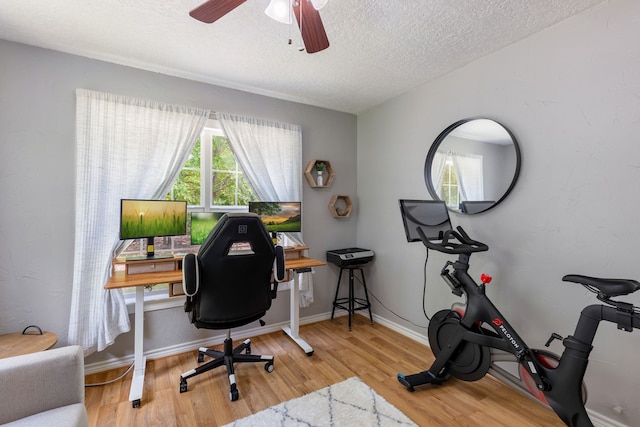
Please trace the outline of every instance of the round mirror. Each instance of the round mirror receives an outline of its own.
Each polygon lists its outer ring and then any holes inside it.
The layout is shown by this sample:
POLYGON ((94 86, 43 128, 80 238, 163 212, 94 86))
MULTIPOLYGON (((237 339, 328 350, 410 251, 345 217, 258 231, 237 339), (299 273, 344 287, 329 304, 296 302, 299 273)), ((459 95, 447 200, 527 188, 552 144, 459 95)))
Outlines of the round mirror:
POLYGON ((436 139, 429 150, 425 164, 424 175, 428 191, 435 200, 444 200, 450 210, 465 214, 476 214, 492 208, 501 202, 510 192, 516 183, 520 169, 521 159, 519 146, 513 134, 504 126, 493 120, 479 118, 461 120, 446 128, 436 139))

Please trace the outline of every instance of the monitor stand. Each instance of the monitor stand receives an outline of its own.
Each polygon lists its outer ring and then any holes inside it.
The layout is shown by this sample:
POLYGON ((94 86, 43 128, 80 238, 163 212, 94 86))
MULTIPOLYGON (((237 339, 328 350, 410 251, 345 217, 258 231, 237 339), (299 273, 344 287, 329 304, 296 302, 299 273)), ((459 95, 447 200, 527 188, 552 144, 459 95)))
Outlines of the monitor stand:
POLYGON ((173 254, 155 254, 154 245, 154 237, 147 237, 147 255, 135 256, 126 258, 126 261, 149 260, 174 258, 173 254))
POLYGON ((277 232, 271 232, 272 242, 274 245, 275 246, 279 245, 283 247, 283 249, 293 249, 293 246, 288 246, 290 245, 285 246, 280 244, 279 242, 281 241, 281 235, 277 232))
POLYGON ((150 260, 169 259, 174 258, 174 255, 170 254, 156 254, 151 256, 147 255, 143 255, 128 257, 127 256, 126 261, 131 261, 150 260))

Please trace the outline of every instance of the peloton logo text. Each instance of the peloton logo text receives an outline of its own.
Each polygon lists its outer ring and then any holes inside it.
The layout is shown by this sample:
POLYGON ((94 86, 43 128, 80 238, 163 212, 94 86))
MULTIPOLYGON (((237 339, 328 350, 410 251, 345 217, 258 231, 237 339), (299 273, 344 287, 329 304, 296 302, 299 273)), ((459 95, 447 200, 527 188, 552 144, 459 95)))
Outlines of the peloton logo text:
POLYGON ((496 319, 493 319, 492 323, 498 327, 498 328, 503 334, 511 343, 516 349, 520 349, 520 346, 517 342, 506 329, 503 325, 503 321, 498 318, 494 318, 496 319))

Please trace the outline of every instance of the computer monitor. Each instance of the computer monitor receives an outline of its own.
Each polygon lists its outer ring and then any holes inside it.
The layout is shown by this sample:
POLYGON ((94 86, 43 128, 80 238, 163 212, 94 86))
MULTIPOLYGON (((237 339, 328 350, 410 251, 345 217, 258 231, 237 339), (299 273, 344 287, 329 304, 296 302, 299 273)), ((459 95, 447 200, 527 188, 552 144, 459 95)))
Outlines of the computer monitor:
POLYGON ((260 218, 268 231, 272 233, 281 232, 300 232, 302 223, 301 212, 301 202, 269 202, 249 202, 249 211, 257 214, 260 218))
POLYGON ((399 200, 401 213, 403 221, 406 237, 408 242, 422 241, 416 229, 421 228, 428 239, 433 240, 442 240, 444 231, 452 229, 447 207, 445 201, 421 200, 399 200))
POLYGON ((211 231, 216 225, 217 223, 224 214, 224 212, 192 212, 191 215, 190 240, 191 245, 201 245, 205 240, 211 231))
POLYGON ((186 223, 187 215, 187 201, 159 200, 122 199, 120 215, 120 240, 147 238, 147 254, 144 258, 162 258, 171 257, 171 255, 156 256, 154 249, 154 237, 183 235, 187 233, 186 223))
POLYGON ((492 207, 495 203, 495 201, 461 201, 460 204, 461 212, 467 214, 474 214, 482 212, 492 207))

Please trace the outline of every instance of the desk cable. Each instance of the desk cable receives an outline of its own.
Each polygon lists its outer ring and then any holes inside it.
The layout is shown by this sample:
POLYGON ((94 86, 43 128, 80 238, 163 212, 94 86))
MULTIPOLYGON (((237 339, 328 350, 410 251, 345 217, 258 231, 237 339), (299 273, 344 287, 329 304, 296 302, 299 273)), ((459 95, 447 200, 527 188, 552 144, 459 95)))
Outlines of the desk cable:
POLYGON ((85 384, 85 387, 91 387, 107 385, 113 383, 122 379, 129 373, 134 366, 135 361, 134 363, 133 361, 130 366, 127 368, 125 372, 116 378, 111 380, 99 383, 85 384))

